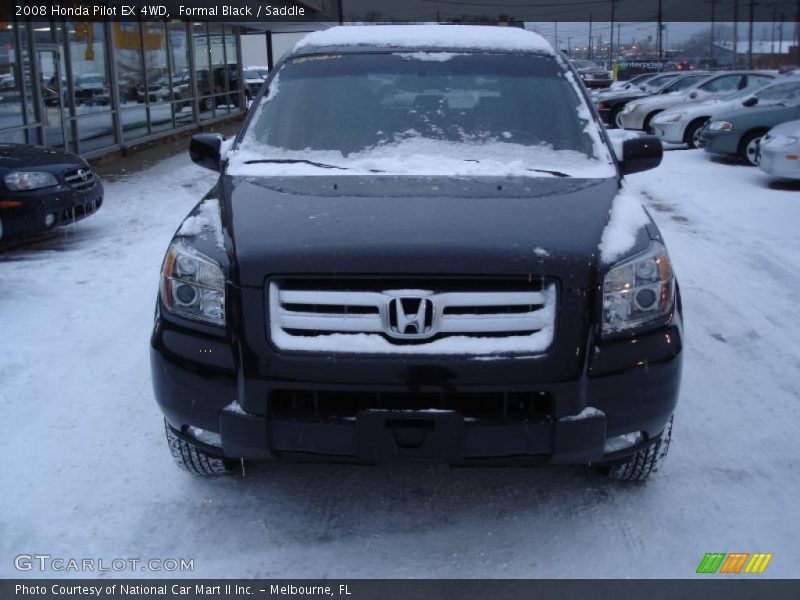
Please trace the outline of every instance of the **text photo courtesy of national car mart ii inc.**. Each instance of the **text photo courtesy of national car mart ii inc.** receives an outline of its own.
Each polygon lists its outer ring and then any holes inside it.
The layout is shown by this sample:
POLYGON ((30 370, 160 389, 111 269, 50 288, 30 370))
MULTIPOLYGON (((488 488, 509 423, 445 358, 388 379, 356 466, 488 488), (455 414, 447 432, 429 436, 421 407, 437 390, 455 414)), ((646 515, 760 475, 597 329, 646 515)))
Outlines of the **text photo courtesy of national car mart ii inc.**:
POLYGON ((29 596, 40 597, 44 596, 91 597, 100 598, 106 596, 120 595, 129 596, 169 596, 193 598, 223 596, 251 596, 259 594, 264 595, 340 596, 345 597, 353 595, 350 584, 303 585, 285 584, 254 585, 234 583, 214 584, 142 584, 112 583, 104 585, 62 584, 64 583, 38 585, 16 584, 14 588, 15 596, 29 596))

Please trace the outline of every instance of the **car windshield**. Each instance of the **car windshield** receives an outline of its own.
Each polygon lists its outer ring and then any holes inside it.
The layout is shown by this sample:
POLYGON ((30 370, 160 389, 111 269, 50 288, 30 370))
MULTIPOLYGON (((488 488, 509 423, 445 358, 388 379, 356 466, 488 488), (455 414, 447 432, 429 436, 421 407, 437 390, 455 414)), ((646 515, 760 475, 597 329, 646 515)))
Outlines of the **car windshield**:
POLYGON ((591 61, 587 60, 574 60, 572 62, 575 67, 579 69, 594 69, 599 68, 599 65, 591 61))
POLYGON ((751 88, 743 88, 745 89, 735 91, 729 94, 722 96, 720 100, 727 101, 731 101, 746 98, 756 94, 757 89, 751 88))
POLYGON ((669 74, 665 75, 658 76, 646 82, 646 86, 658 89, 661 86, 665 86, 676 79, 680 74, 669 74))
POLYGON ((432 163, 491 165, 500 171, 522 173, 544 170, 579 172, 587 161, 608 165, 610 160, 588 109, 571 78, 551 55, 421 52, 404 53, 377 53, 300 56, 286 62, 271 83, 268 93, 244 135, 241 147, 251 162, 302 162, 378 172, 415 171, 414 160, 428 173, 432 163))

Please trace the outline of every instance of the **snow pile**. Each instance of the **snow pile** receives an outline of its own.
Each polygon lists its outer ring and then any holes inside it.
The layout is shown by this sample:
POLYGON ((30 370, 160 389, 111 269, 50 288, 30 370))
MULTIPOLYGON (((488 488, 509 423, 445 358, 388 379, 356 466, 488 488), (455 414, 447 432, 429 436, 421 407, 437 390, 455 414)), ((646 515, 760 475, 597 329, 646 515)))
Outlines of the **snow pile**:
POLYGON ((630 139, 634 139, 640 137, 644 133, 636 131, 620 129, 608 129, 606 132, 610 140, 612 148, 618 160, 623 160, 623 142, 630 139))
POLYGON ((555 54, 552 47, 541 35, 515 27, 448 25, 429 24, 427 25, 391 25, 341 26, 311 33, 295 45, 294 51, 313 49, 319 47, 344 46, 373 46, 391 48, 442 48, 493 51, 533 52, 555 54))
POLYGON ((409 60, 414 60, 432 62, 444 62, 450 60, 455 57, 463 55, 463 53, 433 52, 413 52, 409 53, 398 53, 403 58, 409 60))
POLYGON ((178 230, 177 235, 183 237, 193 237, 199 235, 204 231, 210 232, 214 236, 217 246, 224 250, 224 238, 219 210, 219 203, 217 199, 209 199, 200 203, 197 214, 187 217, 178 230))
POLYGON ((607 264, 611 263, 633 247, 636 242, 637 234, 642 227, 649 223, 648 215, 639 199, 623 190, 615 199, 612 206, 609 222, 603 232, 599 247, 601 261, 607 264))
POLYGON ((398 142, 379 145, 344 157, 341 152, 316 150, 292 151, 258 144, 249 136, 239 149, 229 154, 228 174, 239 176, 299 176, 344 174, 349 175, 486 176, 556 176, 536 171, 558 171, 574 177, 595 178, 611 177, 615 174, 612 165, 573 150, 555 150, 549 145, 528 146, 511 142, 455 142, 416 137, 407 138, 398 142), (313 165, 307 162, 287 163, 252 162, 260 159, 270 159, 308 161, 328 166, 313 165))

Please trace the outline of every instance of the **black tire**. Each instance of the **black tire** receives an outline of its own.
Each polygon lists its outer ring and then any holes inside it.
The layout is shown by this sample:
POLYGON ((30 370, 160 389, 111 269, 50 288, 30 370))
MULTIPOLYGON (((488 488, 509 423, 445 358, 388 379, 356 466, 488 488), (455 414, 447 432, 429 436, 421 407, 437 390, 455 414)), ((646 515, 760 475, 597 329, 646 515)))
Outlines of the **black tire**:
POLYGON ((195 445, 188 442, 177 436, 175 432, 165 421, 165 429, 169 450, 178 467, 195 475, 206 476, 213 476, 226 474, 234 468, 234 462, 212 455, 195 445))
POLYGON ((740 141, 738 153, 739 157, 744 164, 751 166, 758 166, 758 143, 766 132, 767 131, 756 131, 748 132, 740 141))
POLYGON ((609 478, 619 481, 644 481, 662 465, 667 455, 671 439, 673 420, 671 416, 664 430, 656 441, 631 456, 626 462, 609 467, 601 468, 609 478))
POLYGON ((687 127, 684 136, 684 141, 687 145, 689 149, 694 149, 698 148, 696 136, 700 129, 707 123, 708 119, 707 117, 702 117, 691 122, 687 127))

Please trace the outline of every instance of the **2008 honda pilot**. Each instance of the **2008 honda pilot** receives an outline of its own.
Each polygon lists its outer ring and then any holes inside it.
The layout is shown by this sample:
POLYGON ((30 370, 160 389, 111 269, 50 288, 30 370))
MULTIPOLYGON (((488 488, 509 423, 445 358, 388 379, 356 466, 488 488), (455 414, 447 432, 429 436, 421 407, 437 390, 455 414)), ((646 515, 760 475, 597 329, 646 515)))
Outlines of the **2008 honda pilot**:
POLYGON ((497 27, 419 25, 339 27, 309 35, 275 67, 234 140, 197 133, 189 150, 196 163, 222 172, 216 185, 181 224, 164 258, 151 347, 153 390, 165 417, 169 446, 179 465, 197 474, 220 474, 244 459, 321 459, 345 461, 436 460, 457 464, 512 462, 594 464, 616 479, 644 480, 666 455, 679 388, 683 331, 679 292, 663 240, 641 203, 625 190, 624 175, 659 165, 661 143, 647 136, 624 141, 617 157, 575 72, 540 36, 523 30, 497 27))

